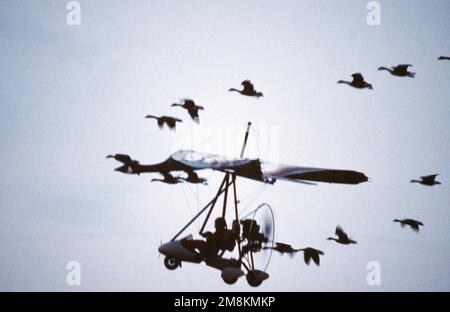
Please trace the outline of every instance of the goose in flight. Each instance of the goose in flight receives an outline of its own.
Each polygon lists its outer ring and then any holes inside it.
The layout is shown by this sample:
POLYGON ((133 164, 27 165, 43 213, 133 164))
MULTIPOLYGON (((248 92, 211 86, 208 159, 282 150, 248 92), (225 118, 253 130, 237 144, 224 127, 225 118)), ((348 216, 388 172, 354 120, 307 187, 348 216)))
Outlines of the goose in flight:
POLYGON ((402 77, 409 77, 414 78, 416 73, 408 71, 408 67, 412 67, 414 65, 408 64, 400 64, 396 66, 392 66, 391 68, 383 67, 379 67, 378 70, 385 70, 391 73, 392 75, 402 77))
POLYGON ((311 260, 312 259, 315 264, 319 266, 320 264, 320 255, 325 255, 322 251, 309 247, 301 249, 294 249, 291 245, 283 243, 277 242, 276 241, 275 246, 267 247, 263 247, 263 249, 271 249, 276 251, 282 254, 287 254, 291 257, 293 257, 297 252, 302 251, 304 252, 304 260, 307 265, 309 265, 311 260))
POLYGON ((351 244, 357 244, 357 242, 349 238, 347 234, 343 231, 342 227, 338 226, 337 225, 335 232, 338 238, 328 237, 327 240, 333 240, 337 242, 338 243, 346 245, 351 244))
POLYGON ((180 178, 189 183, 197 184, 200 184, 207 185, 207 179, 199 177, 197 173, 194 171, 189 171, 187 172, 188 176, 185 178, 180 178))
POLYGON ((139 161, 131 159, 132 158, 128 155, 124 154, 117 154, 113 155, 108 155, 107 154, 106 159, 114 159, 122 163, 123 164, 114 170, 117 171, 124 173, 128 173, 140 175, 141 170, 140 172, 141 166, 139 162, 139 161))
POLYGON ((440 60, 450 60, 450 57, 446 56, 441 56, 437 59, 440 60))
POLYGON ((399 222, 401 226, 401 227, 410 226, 413 231, 418 232, 419 232, 419 226, 423 226, 425 225, 421 222, 416 220, 410 219, 398 220, 400 219, 394 219, 393 222, 399 222))
POLYGON ((159 128, 162 129, 165 123, 171 130, 174 130, 176 127, 176 123, 178 122, 182 122, 182 120, 177 118, 167 116, 163 116, 159 117, 151 115, 146 115, 145 118, 156 119, 159 128))
POLYGON ((296 253, 302 249, 294 249, 291 245, 283 243, 277 242, 276 241, 275 246, 267 247, 263 247, 263 249, 271 249, 276 251, 282 254, 287 253, 285 254, 289 254, 292 257, 296 253))
POLYGON ((434 175, 423 176, 419 178, 422 180, 416 180, 414 179, 409 182, 414 183, 420 183, 420 184, 428 186, 439 185, 442 183, 440 182, 435 180, 438 175, 439 174, 432 174, 434 175))
POLYGON ((182 103, 174 103, 170 106, 175 107, 181 107, 187 110, 192 119, 193 120, 198 123, 199 121, 199 113, 198 115, 199 110, 204 110, 204 107, 196 105, 194 101, 191 99, 182 99, 182 103))
POLYGON ((318 266, 320 266, 320 255, 324 255, 324 253, 320 250, 314 248, 308 247, 307 248, 301 249, 299 250, 304 252, 304 260, 307 265, 309 265, 311 260, 312 259, 314 263, 318 266))
POLYGON ((261 92, 256 91, 253 84, 252 84, 250 80, 246 80, 241 83, 241 84, 243 87, 242 91, 234 88, 230 88, 229 90, 230 92, 233 91, 237 92, 243 95, 249 96, 253 96, 259 98, 259 97, 263 97, 263 93, 261 92))
POLYGON ((153 182, 160 182, 170 184, 176 184, 184 182, 182 181, 184 180, 180 177, 175 177, 170 174, 171 173, 165 172, 161 172, 162 176, 163 174, 163 179, 154 178, 150 181, 153 182))
POLYGON ((352 82, 348 81, 340 80, 336 83, 341 84, 347 84, 355 88, 362 89, 367 88, 371 90, 373 89, 372 85, 368 83, 364 80, 364 78, 361 73, 355 73, 351 75, 353 78, 352 82))

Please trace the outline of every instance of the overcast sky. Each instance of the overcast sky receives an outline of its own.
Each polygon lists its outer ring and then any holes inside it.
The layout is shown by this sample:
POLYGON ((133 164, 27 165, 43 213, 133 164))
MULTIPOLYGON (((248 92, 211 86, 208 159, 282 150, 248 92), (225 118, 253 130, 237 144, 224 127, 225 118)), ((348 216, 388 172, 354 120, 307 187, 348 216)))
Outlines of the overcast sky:
MULTIPOLYGON (((168 241, 215 192, 223 176, 216 172, 203 172, 210 186, 171 186, 149 182, 155 175, 127 176, 112 170, 120 165, 104 156, 116 152, 126 153, 146 164, 164 160, 179 146, 237 156, 247 120, 254 123, 246 155, 288 164, 358 170, 370 177, 371 182, 355 186, 325 184, 310 186, 279 181, 273 187, 238 178, 238 188, 242 209, 248 210, 265 201, 273 207, 276 220, 276 239, 300 247, 312 246, 325 251, 320 268, 305 265, 300 254, 295 259, 274 255, 268 269, 270 277, 257 291, 413 291, 450 291, 449 161, 450 133, 450 61, 437 61, 439 55, 450 55, 450 0, 417 1, 381 1, 381 26, 368 26, 366 1, 81 1, 81 26, 69 26, 66 22, 66 1, 0 1, 0 109, 0 171, 0 290, 65 291, 129 290, 144 291, 252 291, 243 278, 231 287, 222 282, 219 271, 203 265, 185 264, 181 270, 167 271, 157 251, 160 242, 168 241), (143 119, 146 114, 181 116, 185 121, 176 133, 158 129, 154 120, 143 119), (200 114, 200 125, 193 124, 184 110, 169 105, 187 96, 206 108, 200 114), (249 78, 265 96, 257 100, 226 91, 249 78), (376 68, 411 62, 416 79, 394 77, 376 68), (359 90, 335 83, 340 79, 349 79, 353 72, 361 72, 375 90, 359 90), (359 244, 346 247, 327 240, 339 223, 359 244), (73 259, 81 264, 81 286, 66 285, 66 264, 73 259), (377 260, 381 267, 381 286, 366 285, 366 264, 377 260), (426 224, 419 235, 391 221, 395 218, 415 218, 426 224), (429 187, 409 183, 409 179, 440 172, 441 186, 429 187)), ((197 233, 196 224, 188 232, 197 233)))

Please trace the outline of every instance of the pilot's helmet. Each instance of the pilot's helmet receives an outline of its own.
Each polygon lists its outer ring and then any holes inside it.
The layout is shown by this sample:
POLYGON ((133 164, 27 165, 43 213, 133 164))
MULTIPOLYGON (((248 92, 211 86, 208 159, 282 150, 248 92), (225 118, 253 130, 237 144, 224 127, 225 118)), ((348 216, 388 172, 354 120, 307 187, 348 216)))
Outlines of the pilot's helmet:
POLYGON ((227 226, 225 218, 221 217, 220 217, 215 220, 215 228, 218 229, 226 229, 227 226))

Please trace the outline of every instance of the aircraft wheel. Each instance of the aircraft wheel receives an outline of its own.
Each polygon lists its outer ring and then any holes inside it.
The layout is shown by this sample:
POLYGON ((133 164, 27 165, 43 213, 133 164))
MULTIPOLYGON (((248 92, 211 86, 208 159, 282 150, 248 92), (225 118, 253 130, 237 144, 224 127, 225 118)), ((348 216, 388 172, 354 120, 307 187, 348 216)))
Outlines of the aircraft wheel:
POLYGON ((164 264, 166 268, 170 270, 174 270, 179 267, 181 263, 180 262, 179 260, 169 257, 166 256, 164 259, 164 264))
POLYGON ((253 287, 257 287, 261 285, 263 280, 257 277, 255 273, 252 271, 251 271, 247 273, 246 278, 247 281, 249 285, 253 287))
POLYGON ((231 285, 237 282, 238 278, 237 277, 235 278, 223 278, 223 280, 226 284, 231 285))

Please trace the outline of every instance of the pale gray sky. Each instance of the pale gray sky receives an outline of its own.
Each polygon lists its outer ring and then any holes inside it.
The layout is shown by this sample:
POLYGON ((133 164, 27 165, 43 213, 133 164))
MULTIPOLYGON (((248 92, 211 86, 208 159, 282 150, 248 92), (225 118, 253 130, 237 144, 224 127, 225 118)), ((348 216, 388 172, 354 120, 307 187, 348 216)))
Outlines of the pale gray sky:
MULTIPOLYGON (((373 182, 356 186, 334 185, 307 186, 281 182, 267 187, 251 208, 262 202, 270 203, 276 214, 277 239, 298 246, 312 246, 326 251, 320 268, 305 266, 300 255, 293 259, 274 255, 269 268, 270 279, 256 290, 269 291, 349 290, 364 291, 409 291, 450 290, 449 163, 450 61, 436 61, 439 55, 450 55, 450 1, 381 1, 381 26, 367 26, 367 1, 81 1, 82 26, 66 25, 66 1, 7 1, 0 2, 1 66, 0 160, 2 175, 0 191, 0 290, 51 290, 233 291, 252 290, 243 279, 233 286, 224 285, 219 272, 204 265, 187 264, 172 273, 165 269, 157 250, 160 242, 169 240, 197 209, 195 186, 172 186, 149 183, 153 175, 128 176, 112 171, 119 164, 104 159, 108 153, 125 152, 144 163, 161 162, 173 151, 177 138, 167 130, 160 131, 153 122, 143 119, 147 113, 176 115, 186 120, 177 132, 192 131, 192 124, 183 110, 168 106, 182 97, 190 97, 207 109, 201 115, 201 125, 206 132, 214 127, 233 128, 228 135, 240 142, 248 119, 253 122, 260 135, 251 132, 248 157, 276 158, 283 163, 358 170, 367 174, 373 182), (375 69, 401 63, 413 63, 416 79, 398 78, 375 69), (249 78, 265 96, 257 100, 226 91, 249 78), (349 79, 352 72, 362 72, 375 90, 357 90, 335 82, 340 79, 349 79), (358 241, 358 246, 340 246, 325 239, 332 234, 337 223, 358 241), (66 263, 72 259, 81 262, 82 286, 71 287, 66 284, 66 263), (381 265, 381 286, 366 285, 366 263, 377 260, 381 265), (418 235, 391 222, 394 217, 419 219, 426 225, 418 235), (442 185, 431 188, 408 182, 411 178, 439 172, 442 185), (266 138, 275 133, 273 142, 266 138)), ((218 173, 204 172, 211 185, 198 187, 200 203, 206 203, 214 194, 222 176, 218 173)), ((241 199, 259 190, 262 184, 240 179, 237 184, 241 199)))

